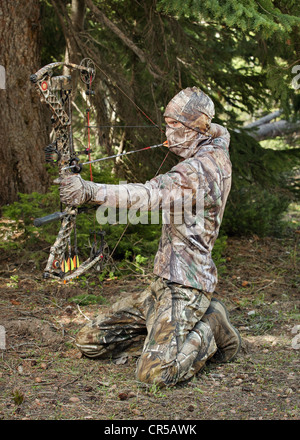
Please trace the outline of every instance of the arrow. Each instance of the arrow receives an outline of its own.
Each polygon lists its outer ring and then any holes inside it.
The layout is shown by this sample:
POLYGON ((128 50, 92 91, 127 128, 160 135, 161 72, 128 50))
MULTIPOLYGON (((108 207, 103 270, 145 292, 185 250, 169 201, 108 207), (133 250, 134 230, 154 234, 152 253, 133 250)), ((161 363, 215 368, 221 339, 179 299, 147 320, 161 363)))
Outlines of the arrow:
MULTIPOLYGON (((109 156, 81 163, 78 163, 62 168, 62 170, 73 169, 80 173, 82 166, 102 161, 114 158, 120 157, 131 154, 159 147, 163 146, 167 147, 168 145, 168 141, 164 141, 166 142, 159 144, 150 146, 140 149, 122 153, 109 156)), ((78 162, 76 161, 78 160, 74 159, 70 162, 78 162)))

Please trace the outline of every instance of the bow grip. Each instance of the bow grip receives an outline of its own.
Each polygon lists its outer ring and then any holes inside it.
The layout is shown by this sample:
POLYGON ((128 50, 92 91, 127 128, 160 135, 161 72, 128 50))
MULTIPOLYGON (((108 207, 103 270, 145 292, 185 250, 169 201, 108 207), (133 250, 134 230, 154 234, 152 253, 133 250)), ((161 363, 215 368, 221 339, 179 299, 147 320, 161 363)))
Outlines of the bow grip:
POLYGON ((67 214, 68 213, 59 211, 54 213, 40 218, 36 218, 33 223, 34 223, 34 226, 39 227, 49 223, 55 221, 59 220, 67 215, 67 214))

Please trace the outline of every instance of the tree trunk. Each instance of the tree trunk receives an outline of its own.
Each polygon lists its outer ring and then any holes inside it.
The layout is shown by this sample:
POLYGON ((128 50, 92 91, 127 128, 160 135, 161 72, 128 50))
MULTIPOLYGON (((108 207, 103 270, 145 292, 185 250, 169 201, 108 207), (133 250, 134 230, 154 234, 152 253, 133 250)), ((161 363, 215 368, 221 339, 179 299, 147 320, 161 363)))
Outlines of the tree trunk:
MULTIPOLYGON (((72 0, 71 7, 71 14, 70 18, 73 28, 76 33, 80 33, 84 28, 85 10, 85 0, 72 0)), ((79 64, 82 58, 74 41, 70 36, 65 34, 66 44, 65 61, 68 62, 79 64)))
POLYGON ((29 193, 34 191, 45 192, 49 183, 49 176, 45 169, 43 148, 50 141, 45 123, 49 118, 45 118, 45 111, 35 90, 29 80, 30 75, 41 67, 39 54, 40 8, 39 0, 21 0, 17 2, 9 0, 0 0, 0 14, 1 22, 0 35, 1 43, 0 48, 1 82, 4 87, 0 89, 0 98, 1 102, 0 113, 0 206, 17 200, 18 192, 29 193), (2 78, 5 73, 5 84, 2 78))

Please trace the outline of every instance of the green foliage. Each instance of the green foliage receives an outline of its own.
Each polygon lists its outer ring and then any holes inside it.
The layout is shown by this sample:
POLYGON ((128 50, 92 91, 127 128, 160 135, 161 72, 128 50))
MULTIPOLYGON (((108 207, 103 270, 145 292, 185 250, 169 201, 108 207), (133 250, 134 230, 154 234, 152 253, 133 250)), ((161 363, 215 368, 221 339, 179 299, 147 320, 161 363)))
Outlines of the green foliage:
MULTIPOLYGON (((36 192, 29 194, 18 193, 19 201, 13 203, 2 208, 3 217, 15 220, 18 229, 22 231, 22 240, 26 240, 26 242, 29 247, 37 241, 40 233, 33 224, 33 220, 59 210, 59 196, 57 187, 53 186, 47 194, 40 194, 36 192)), ((57 224, 52 223, 43 227, 42 240, 52 244, 57 234, 57 224)), ((12 240, 2 240, 0 244, 0 248, 7 248, 20 246, 20 243, 12 240)))
POLYGON ((223 219, 222 228, 227 234, 232 236, 251 235, 256 234, 259 236, 277 236, 282 234, 284 225, 283 217, 291 201, 289 194, 282 191, 277 190, 273 192, 263 189, 260 185, 254 184, 237 188, 233 188, 230 195, 223 219))
MULTIPOLYGON (((125 258, 130 261, 134 261, 137 256, 141 255, 144 257, 153 257, 157 250, 161 231, 161 225, 157 225, 145 224, 147 225, 139 224, 135 225, 129 224, 124 237, 119 244, 115 252, 115 256, 119 259, 125 258)), ((124 229, 125 225, 119 225, 117 226, 110 226, 110 232, 109 232, 112 244, 111 247, 116 243, 124 229)))
POLYGON ((79 305, 83 305, 100 304, 107 304, 107 299, 102 296, 103 295, 86 294, 82 294, 74 297, 69 298, 68 301, 79 305))
POLYGON ((12 275, 14 276, 10 276, 10 281, 11 282, 7 283, 7 287, 16 288, 18 287, 19 280, 19 276, 17 275, 12 275))
POLYGON ((222 229, 226 235, 247 235, 256 234, 261 236, 272 235, 279 235, 284 229, 283 217, 290 203, 299 197, 300 189, 294 175, 300 163, 300 149, 273 150, 264 148, 245 132, 232 132, 230 152, 233 169, 233 182, 226 208, 222 225, 222 229))
POLYGON ((222 234, 220 234, 215 243, 214 246, 212 253, 212 257, 220 275, 226 272, 226 267, 225 265, 226 261, 226 257, 225 259, 224 254, 227 244, 227 236, 222 234))
POLYGON ((64 52, 65 46, 65 40, 64 36, 59 20, 57 16, 53 11, 51 4, 48 0, 41 0, 41 7, 42 29, 41 40, 41 59, 42 65, 45 65, 55 61, 61 61, 64 52))
POLYGON ((270 148, 264 148, 254 139, 242 131, 238 133, 232 130, 231 135, 230 153, 233 171, 234 184, 239 187, 245 184, 252 183, 259 183, 263 188, 272 190, 275 187, 280 187, 284 186, 292 191, 297 192, 296 181, 291 182, 292 176, 298 168, 300 164, 300 150, 295 148, 294 149, 274 150, 270 148))
POLYGON ((18 193, 19 201, 14 203, 10 205, 5 206, 2 208, 4 216, 8 216, 13 219, 18 220, 22 220, 27 228, 32 224, 33 219, 42 215, 48 210, 53 211, 55 206, 58 207, 59 200, 58 187, 52 186, 47 194, 42 194, 35 192, 30 194, 26 194, 18 193))
POLYGON ((210 20, 223 23, 230 27, 235 27, 244 32, 254 31, 255 32, 261 32, 264 37, 268 37, 277 32, 283 33, 283 31, 290 32, 293 26, 300 25, 300 19, 297 15, 297 5, 294 3, 295 16, 290 13, 285 13, 273 4, 277 3, 284 11, 286 2, 276 2, 269 0, 260 0, 260 2, 252 0, 246 0, 242 1, 236 0, 187 0, 183 2, 179 0, 159 0, 158 5, 159 9, 177 14, 179 16, 183 16, 191 18, 210 20))
POLYGON ((11 393, 13 401, 16 406, 18 406, 22 404, 24 400, 24 393, 18 389, 14 389, 12 393, 11 393))

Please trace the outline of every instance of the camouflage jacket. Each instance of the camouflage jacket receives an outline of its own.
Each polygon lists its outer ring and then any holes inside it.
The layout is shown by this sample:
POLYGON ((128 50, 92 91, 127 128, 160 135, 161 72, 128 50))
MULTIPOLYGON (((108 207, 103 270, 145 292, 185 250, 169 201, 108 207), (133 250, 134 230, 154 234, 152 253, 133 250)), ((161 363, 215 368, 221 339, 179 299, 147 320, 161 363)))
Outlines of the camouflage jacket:
POLYGON ((154 263, 154 274, 173 282, 208 292, 213 292, 217 283, 217 272, 211 253, 218 234, 231 184, 231 164, 229 154, 229 147, 230 135, 225 128, 222 135, 214 139, 207 139, 199 143, 199 148, 192 157, 186 159, 175 166, 168 172, 158 176, 143 184, 104 185, 106 198, 110 205, 115 201, 120 208, 137 208, 141 211, 151 210, 151 217, 158 209, 163 210, 163 218, 162 235, 154 263))

